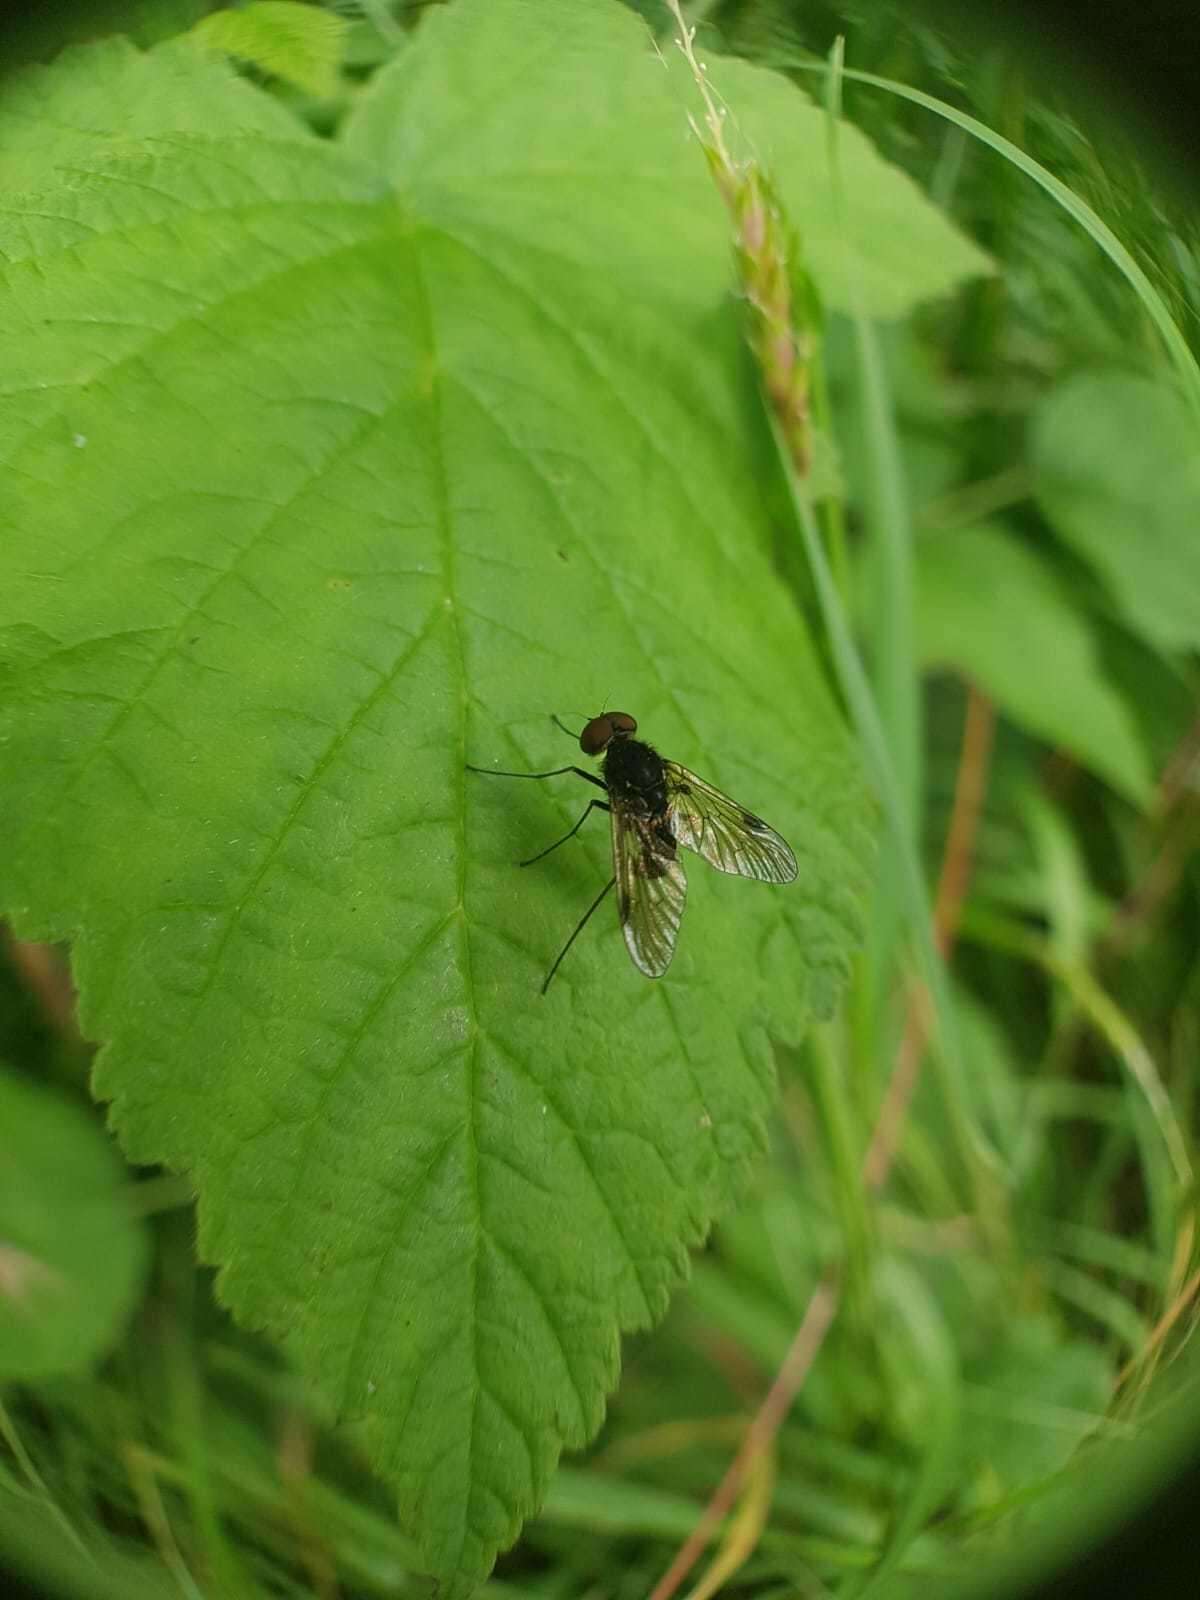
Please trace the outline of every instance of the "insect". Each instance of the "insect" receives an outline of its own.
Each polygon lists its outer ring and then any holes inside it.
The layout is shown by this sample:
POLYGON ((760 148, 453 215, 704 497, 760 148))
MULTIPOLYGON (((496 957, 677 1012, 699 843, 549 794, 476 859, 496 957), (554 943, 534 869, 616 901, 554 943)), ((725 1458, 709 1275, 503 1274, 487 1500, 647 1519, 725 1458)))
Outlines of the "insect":
MULTIPOLYGON (((615 884, 619 917, 628 951, 636 967, 649 978, 661 977, 672 960, 685 902, 686 879, 677 848, 684 845, 721 871, 772 883, 789 883, 797 877, 797 862, 787 843, 761 819, 681 765, 661 757, 652 746, 636 738, 638 723, 628 712, 604 712, 588 721, 577 741, 585 755, 602 758, 602 778, 574 764, 538 773, 514 773, 469 766, 468 770, 487 775, 540 780, 572 772, 605 792, 606 799, 591 798, 577 822, 564 836, 519 865, 532 866, 575 835, 594 809, 611 813, 613 875, 580 920, 546 975, 540 991, 544 994, 572 944, 615 884)), ((573 739, 574 733, 555 716, 554 722, 573 739)))

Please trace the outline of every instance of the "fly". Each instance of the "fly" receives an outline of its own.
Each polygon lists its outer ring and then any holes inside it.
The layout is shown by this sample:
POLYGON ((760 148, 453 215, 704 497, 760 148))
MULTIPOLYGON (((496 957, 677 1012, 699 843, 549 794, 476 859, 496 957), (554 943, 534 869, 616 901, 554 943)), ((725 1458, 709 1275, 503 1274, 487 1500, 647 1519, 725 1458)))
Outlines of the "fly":
MULTIPOLYGON (((578 739, 583 754, 602 758, 601 777, 573 764, 539 773, 515 773, 469 766, 468 770, 486 775, 538 779, 573 773, 605 792, 605 799, 592 798, 576 823, 565 835, 519 865, 533 865, 575 835, 594 809, 610 813, 613 875, 590 905, 548 971, 540 992, 544 994, 572 944, 611 889, 616 887, 619 918, 628 951, 636 967, 649 978, 661 977, 672 960, 685 902, 687 881, 677 852, 680 845, 695 852, 719 870, 764 882, 785 883, 795 880, 798 870, 794 854, 781 836, 755 815, 678 763, 662 758, 652 746, 635 738, 638 722, 627 712, 607 712, 589 720, 578 739)), ((574 737, 556 716, 555 724, 574 737)))

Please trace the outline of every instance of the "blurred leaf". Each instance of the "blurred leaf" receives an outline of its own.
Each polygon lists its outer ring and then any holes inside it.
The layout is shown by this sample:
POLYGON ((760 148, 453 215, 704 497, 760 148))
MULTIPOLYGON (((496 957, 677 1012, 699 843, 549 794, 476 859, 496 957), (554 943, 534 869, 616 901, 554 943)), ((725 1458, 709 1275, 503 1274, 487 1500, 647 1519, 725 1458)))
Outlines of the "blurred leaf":
POLYGON ((996 1015, 962 984, 955 987, 955 1002, 962 1032, 964 1057, 967 1066, 973 1100, 982 1110, 986 1126, 997 1148, 1006 1160, 1011 1160, 1019 1145, 1027 1120, 1024 1109, 1024 1088, 1012 1042, 996 1015))
POLYGON ((565 1468, 557 1474, 542 1512, 543 1520, 579 1529, 609 1531, 627 1536, 639 1533, 679 1541, 690 1533, 702 1509, 692 1498, 588 1469, 565 1468))
POLYGON ((1102 674, 1096 642, 1083 615, 1040 559, 993 523, 922 539, 917 546, 917 628, 920 656, 929 666, 952 666, 980 685, 1015 722, 1076 757, 1136 804, 1146 805, 1151 795, 1150 767, 1128 708, 1102 674))
POLYGON ((929 1520, 950 1488, 961 1425, 962 1385, 955 1337, 944 1311, 919 1273, 900 1258, 884 1258, 877 1273, 881 1307, 880 1357, 890 1376, 891 1399, 900 1433, 907 1434, 916 1456, 914 1471, 898 1489, 892 1521, 876 1566, 859 1581, 849 1580, 843 1591, 849 1596, 883 1591, 922 1526, 929 1520))
POLYGON ((1058 533, 1090 564, 1105 583, 1115 611, 1146 639, 1167 652, 1200 647, 1200 444, 1194 415, 1173 388, 1124 373, 1074 377, 1052 392, 1034 415, 1030 447, 1039 503, 1058 533))
MULTIPOLYGON (((904 474, 910 506, 920 508, 951 490, 963 471, 962 442, 949 427, 945 381, 927 344, 921 341, 908 321, 881 327, 879 337, 901 450, 904 474)), ((830 320, 823 354, 828 374, 838 451, 852 500, 862 505, 872 466, 872 453, 858 351, 851 321, 837 315, 830 320)), ((872 541, 859 552, 864 570, 859 575, 863 599, 880 580, 876 569, 880 560, 877 541, 872 541)))
POLYGON ((1149 752, 1153 769, 1158 772, 1167 765, 1195 720, 1200 702, 1200 677, 1193 657, 1167 656, 1117 623, 1099 619, 1099 634, 1104 674, 1115 684, 1136 717, 1140 734, 1149 752))
POLYGON ((14 1570, 29 1580, 29 1586, 15 1584, 9 1593, 50 1597, 54 1600, 179 1600, 180 1584, 149 1544, 138 1549, 131 1541, 121 1543, 101 1537, 99 1527, 85 1545, 55 1505, 33 1499, 24 1492, 0 1492, 0 1549, 4 1552, 5 1569, 11 1576, 14 1570))
POLYGON ((379 6, 371 8, 370 14, 354 16, 347 21, 342 43, 342 63, 347 68, 361 72, 376 68, 396 53, 396 46, 404 43, 407 37, 400 29, 398 24, 394 24, 399 37, 395 42, 381 30, 375 19, 378 9, 384 12, 379 22, 385 26, 390 14, 386 8, 386 0, 379 0, 379 6))
POLYGON ((1068 964, 1084 964, 1093 934, 1098 930, 1108 908, 1102 898, 1092 890, 1082 853, 1067 821, 1040 790, 1030 788, 1024 796, 1022 808, 1033 843, 1038 870, 1037 877, 1042 897, 1042 908, 1048 927, 1048 942, 1058 960, 1068 964))
POLYGON ((28 1380, 86 1368, 115 1340, 140 1290, 146 1255, 144 1229, 134 1218, 128 1198, 128 1174, 100 1126, 80 1108, 58 1094, 0 1067, 0 1380, 28 1380))
POLYGON ((971 1365, 965 1397, 961 1444, 963 1474, 975 1480, 986 1473, 1006 1489, 1048 1476, 1067 1462, 1084 1438, 1101 1426, 1110 1401, 1113 1378, 1112 1360, 1097 1346, 1076 1338, 1065 1338, 1061 1326, 1044 1312, 1013 1315, 996 1333, 985 1360, 971 1365))
MULTIPOLYGON (((299 131, 294 118, 278 103, 229 71, 225 64, 206 60, 185 40, 172 40, 145 54, 121 37, 66 49, 51 67, 32 66, 5 79, 0 100, 0 178, 9 197, 44 184, 61 185, 66 198, 89 181, 106 157, 127 158, 146 148, 147 141, 178 135, 207 135, 219 130, 222 140, 233 141, 240 135, 296 137, 299 131)), ((18 206, 4 217, 6 259, 69 245, 87 234, 68 203, 53 215, 39 215, 33 206, 18 206)))
MULTIPOLYGON (((9 206, 2 326, 12 329, 0 445, 10 484, 0 562, 4 852, 0 896, 24 930, 72 935, 84 1030, 103 1045, 95 1080, 131 1153, 188 1171, 200 1192, 200 1247, 237 1315, 280 1340, 392 1483, 430 1569, 467 1589, 543 1497, 561 1449, 593 1434, 617 1371, 619 1330, 651 1324, 759 1148, 774 1081, 765 1027, 792 1041, 835 1003, 857 934, 870 843, 862 781, 797 609, 770 560, 774 532, 760 492, 765 432, 728 287, 728 228, 639 23, 612 6, 467 0, 432 11, 398 61, 375 80, 339 149, 290 122, 250 139, 212 115, 213 73, 170 52, 141 59, 139 136, 75 151, 70 178, 9 206), (778 892, 692 868, 689 912, 669 977, 649 985, 631 967, 607 906, 543 1001, 540 977, 610 868, 604 828, 527 874, 513 866, 579 816, 579 784, 508 785, 464 772, 466 761, 540 771, 572 754, 546 713, 591 713, 605 699, 634 708, 652 738, 772 818, 797 850, 801 882, 778 892)), ((92 59, 84 51, 38 77, 29 114, 52 122, 59 90, 73 107, 92 59)), ((112 51, 97 51, 98 95, 112 93, 112 51)))
POLYGON ((228 54, 294 84, 316 96, 331 96, 337 87, 345 24, 341 17, 318 6, 287 0, 253 0, 242 8, 213 11, 192 28, 190 38, 203 47, 228 54))

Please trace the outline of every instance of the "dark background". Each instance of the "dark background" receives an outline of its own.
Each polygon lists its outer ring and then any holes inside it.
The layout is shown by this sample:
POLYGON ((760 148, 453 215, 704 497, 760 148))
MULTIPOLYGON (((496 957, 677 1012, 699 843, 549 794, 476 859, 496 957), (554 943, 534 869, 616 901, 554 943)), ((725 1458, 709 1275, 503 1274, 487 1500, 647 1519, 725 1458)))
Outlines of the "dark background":
POLYGON ((1185 187, 1190 198, 1200 195, 1200 4, 1195 0, 928 0, 913 8, 937 20, 950 35, 962 39, 977 24, 1022 54, 1034 80, 1081 90, 1138 134, 1170 183, 1185 187))

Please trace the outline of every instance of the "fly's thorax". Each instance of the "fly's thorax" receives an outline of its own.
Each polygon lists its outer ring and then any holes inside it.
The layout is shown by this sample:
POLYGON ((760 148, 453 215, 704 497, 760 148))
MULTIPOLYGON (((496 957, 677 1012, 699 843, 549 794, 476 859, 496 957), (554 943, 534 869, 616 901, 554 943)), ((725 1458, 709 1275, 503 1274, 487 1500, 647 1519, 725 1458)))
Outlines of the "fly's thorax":
POLYGON ((664 761, 651 746, 631 738, 620 738, 611 743, 604 757, 604 779, 615 802, 641 815, 656 815, 665 812, 667 805, 664 761))

